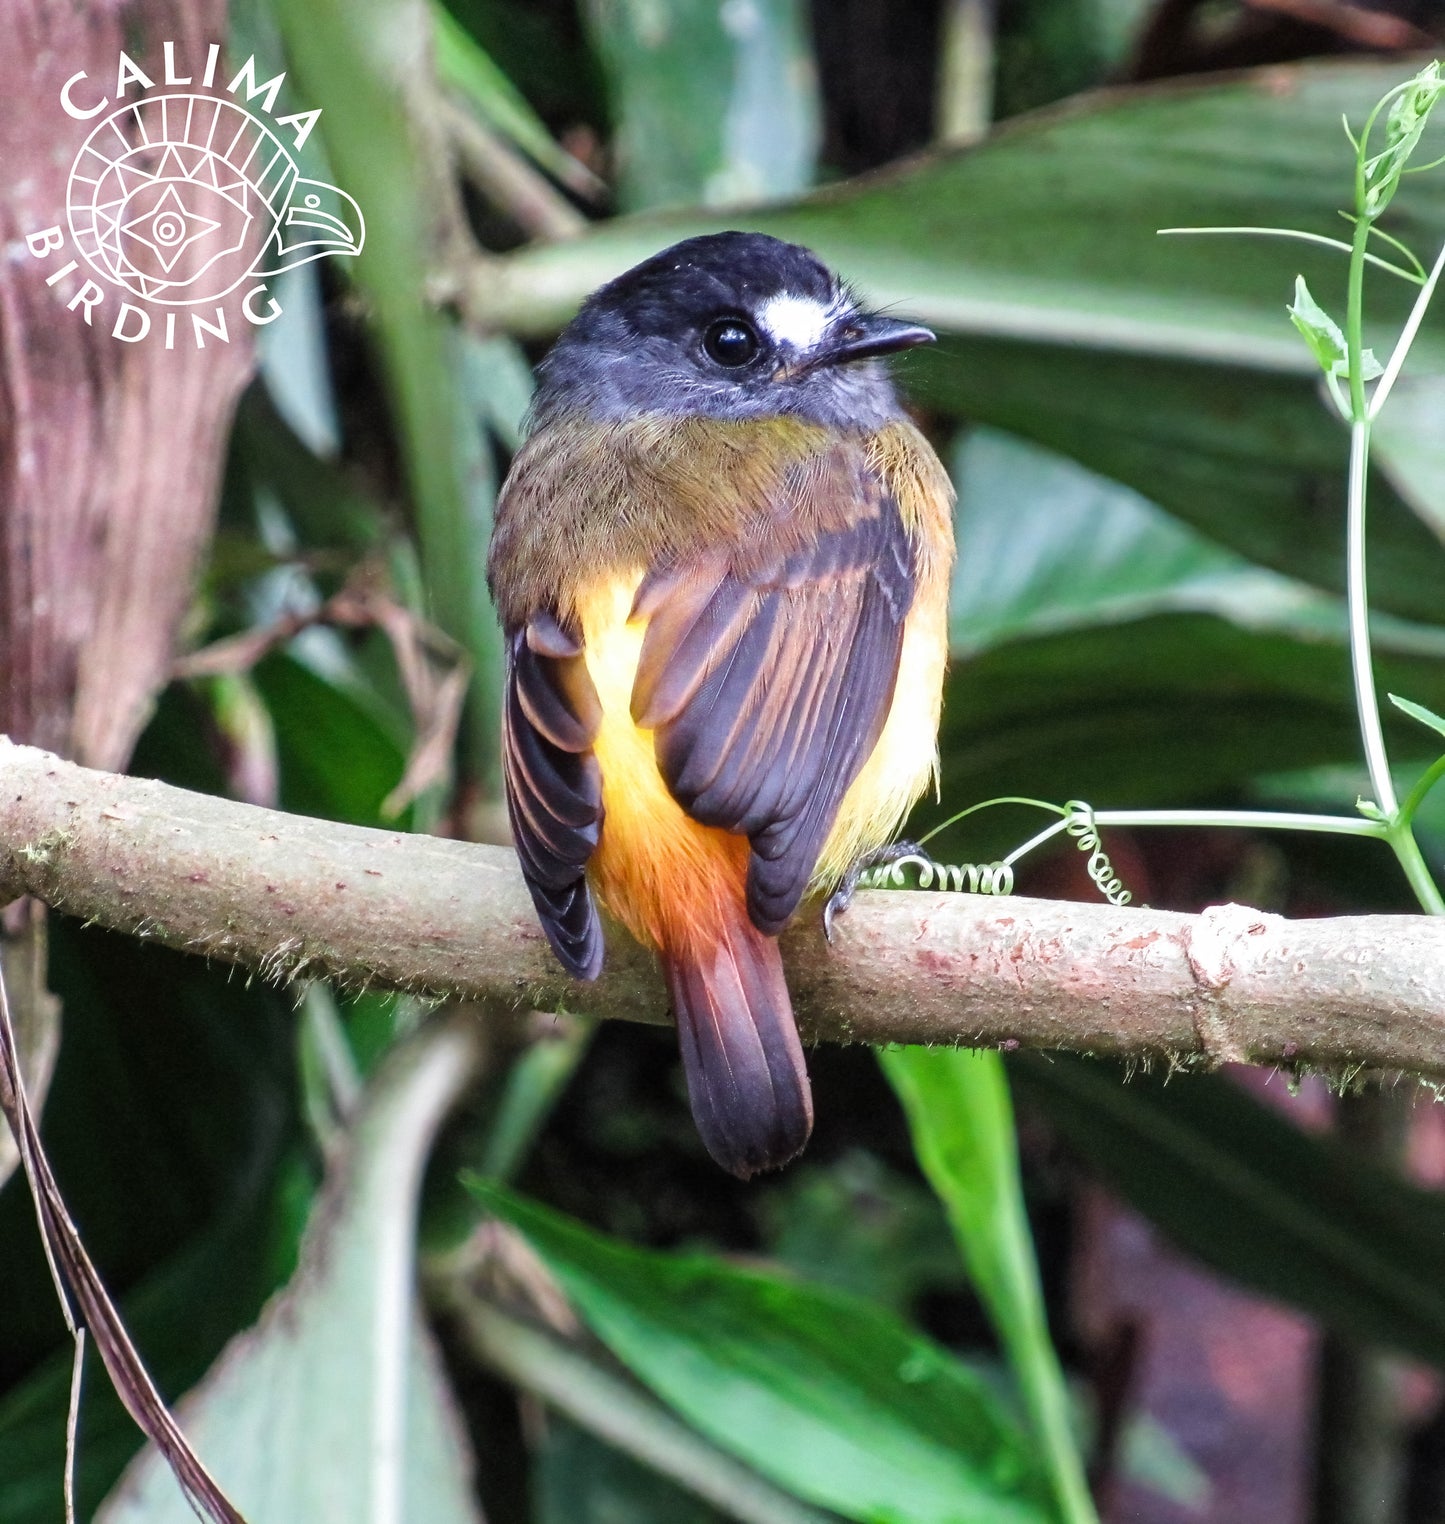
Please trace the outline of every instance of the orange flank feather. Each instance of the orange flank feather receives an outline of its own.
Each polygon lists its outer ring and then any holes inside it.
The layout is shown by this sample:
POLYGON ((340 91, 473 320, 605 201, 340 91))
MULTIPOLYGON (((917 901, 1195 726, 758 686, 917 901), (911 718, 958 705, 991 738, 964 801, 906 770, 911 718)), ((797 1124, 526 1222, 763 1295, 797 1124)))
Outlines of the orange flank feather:
POLYGON ((603 581, 577 599, 587 665, 601 704, 602 720, 593 748, 603 777, 604 828, 587 872, 602 902, 641 941, 659 951, 677 1018, 691 1105, 700 1131, 715 1156, 726 1157, 743 1177, 792 1157, 805 1145, 812 1126, 811 1094, 776 941, 757 931, 749 921, 744 891, 750 848, 746 837, 700 823, 687 815, 667 787, 658 767, 652 731, 635 724, 629 711, 646 625, 629 617, 640 573, 629 579, 603 581), (753 1107, 759 1091, 769 1097, 767 1125, 751 1134, 733 1119, 753 1107))

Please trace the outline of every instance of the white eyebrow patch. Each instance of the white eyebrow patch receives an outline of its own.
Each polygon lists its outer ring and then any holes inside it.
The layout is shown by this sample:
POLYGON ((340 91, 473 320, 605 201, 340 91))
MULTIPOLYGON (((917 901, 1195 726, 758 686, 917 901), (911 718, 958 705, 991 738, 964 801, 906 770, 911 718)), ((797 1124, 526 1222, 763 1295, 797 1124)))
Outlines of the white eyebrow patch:
POLYGON ((787 344, 799 351, 810 350, 823 338, 833 316, 833 305, 815 299, 784 293, 769 298, 758 311, 759 321, 775 342, 787 344))

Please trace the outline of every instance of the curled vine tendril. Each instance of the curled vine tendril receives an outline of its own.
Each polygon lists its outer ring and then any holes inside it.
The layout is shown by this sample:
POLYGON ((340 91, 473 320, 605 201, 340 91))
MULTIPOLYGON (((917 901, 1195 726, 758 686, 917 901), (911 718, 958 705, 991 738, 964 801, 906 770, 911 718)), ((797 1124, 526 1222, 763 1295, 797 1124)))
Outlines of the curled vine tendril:
POLYGON ((985 801, 953 816, 946 826, 979 809, 998 804, 1018 804, 1038 807, 1059 817, 1054 824, 998 862, 946 864, 935 861, 922 851, 912 851, 866 870, 858 877, 858 887, 889 889, 907 888, 909 869, 916 875, 916 888, 926 890, 935 887, 949 891, 1004 896, 1014 892, 1014 863, 1028 852, 1063 831, 1088 858, 1085 871, 1102 896, 1116 908, 1131 903, 1133 894, 1125 888, 1103 847, 1092 807, 1082 800, 1070 800, 1063 806, 1033 799, 1011 798, 985 801))
POLYGON ((1072 800, 1065 804, 1065 831, 1074 839, 1080 851, 1089 854, 1086 871, 1100 893, 1111 904, 1119 908, 1130 903, 1133 896, 1116 874, 1109 856, 1103 848, 1091 806, 1084 801, 1072 800))
POLYGON ((913 869, 917 875, 917 889, 926 890, 935 887, 949 891, 999 895, 1011 894, 1014 886, 1013 867, 1006 862, 949 864, 940 863, 920 853, 911 853, 865 871, 859 878, 859 886, 871 888, 907 888, 906 870, 913 869))

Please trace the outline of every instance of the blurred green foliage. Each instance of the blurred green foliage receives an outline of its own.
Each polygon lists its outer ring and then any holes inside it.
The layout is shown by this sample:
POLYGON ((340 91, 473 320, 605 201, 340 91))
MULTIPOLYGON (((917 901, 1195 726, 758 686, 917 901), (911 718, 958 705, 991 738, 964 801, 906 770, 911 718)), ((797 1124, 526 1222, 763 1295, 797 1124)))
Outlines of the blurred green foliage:
MULTIPOLYGON (((218 538, 194 619, 198 641, 318 608, 365 565, 399 607, 451 634, 474 670, 454 776, 389 826, 487 831, 496 817, 499 642, 482 575, 493 494, 522 430, 531 361, 589 288, 686 232, 743 224, 811 243, 867 294, 937 325, 943 342, 899 369, 961 491, 941 800, 919 822, 1002 792, 1133 806, 1250 802, 1352 809, 1359 761, 1341 604, 1345 443, 1284 312, 1297 269, 1336 311, 1344 264, 1317 250, 1157 238, 1172 223, 1289 224, 1334 234, 1350 187, 1340 113, 1357 119, 1405 65, 1300 63, 1218 80, 1117 88, 1004 124, 982 143, 839 184, 826 151, 839 114, 894 135, 899 103, 820 71, 816 31, 858 11, 786 0, 449 0, 244 0, 233 46, 287 68, 290 105, 324 108, 311 151, 366 210, 368 248, 353 270, 299 271, 234 429, 218 538), (524 220, 491 179, 464 176, 443 101, 503 144, 516 197, 550 198, 595 221, 581 237, 523 245, 524 220)), ((793 1172, 744 1190, 701 1157, 666 1037, 574 1027, 550 1046, 497 1018, 491 1068, 442 1146, 421 1210, 432 1283, 537 1316, 609 1380, 638 1383, 709 1445, 800 1501, 790 1515, 738 1493, 730 1517, 915 1521, 1086 1519, 1062 1376, 1044 1313, 1065 1320, 1058 1255, 1034 1266, 1006 1076, 1067 1147, 1186 1250, 1328 1325, 1439 1366, 1445 1356, 1438 1201, 1285 1122, 1223 1079, 1125 1082, 1101 1065, 916 1053, 886 1057, 908 1120, 871 1066, 818 1054, 819 1138, 793 1172), (518 1184, 459 1202, 456 1163, 518 1184), (458 1223, 479 1233, 490 1259, 458 1269, 458 1223)), ((190 1391, 272 1292, 285 1297, 198 1394, 197 1433, 261 1524, 359 1518, 374 1417, 410 1396, 407 1443, 443 1492, 407 1517, 467 1518, 463 1422, 492 1524, 723 1519, 648 1442, 524 1410, 443 1322, 444 1374, 421 1345, 379 1374, 360 1359, 409 1268, 415 1181, 379 1158, 421 1167, 434 1122, 393 1133, 409 1081, 387 1052, 422 1014, 385 996, 341 1001, 338 1028, 301 1038, 292 1000, 226 972, 60 923, 53 958, 66 1038, 45 1132, 80 1224, 168 1393, 190 1391), (277 1418, 294 1443, 249 1451, 235 1440, 277 1418), (354 1132, 345 1097, 377 1072, 354 1132), (295 1272, 304 1232, 317 1257, 295 1272)), ((179 683, 163 696, 135 768, 216 792, 273 775, 283 808, 376 824, 417 738, 392 649, 376 630, 313 630, 270 653, 236 686, 179 683)), ((1381 685, 1445 711, 1442 346, 1437 324, 1381 427, 1371 546, 1381 685)), ((47 1524, 58 1516, 69 1356, 21 1189, 0 1194, 0 1518, 47 1524)), ((999 112, 1010 115, 1119 79, 1152 9, 1141 0, 1032 0, 1001 9, 994 73, 999 112)), ((1357 843, 1284 844, 1277 907, 1406 909, 1406 888, 1357 843)), ((87 1514, 114 1486, 137 1440, 96 1378, 83 1406, 79 1479, 87 1514)), ((1423 249, 1445 239, 1445 178, 1422 176, 1402 190, 1392 225, 1423 249)), ((1191 1463, 1137 1428, 1119 1464, 1197 1497, 1191 1463)), ((942 855, 984 861, 1018 840, 1017 821, 993 811, 946 840, 942 855)), ((154 1469, 104 1516, 137 1524, 181 1515, 154 1469)), ((1429 732, 1392 713, 1386 730, 1402 773, 1433 756, 1429 732)), ((1164 873, 1162 897, 1190 908, 1222 887, 1164 873)), ((1383 287, 1370 309, 1382 332, 1402 316, 1401 295, 1383 287)))

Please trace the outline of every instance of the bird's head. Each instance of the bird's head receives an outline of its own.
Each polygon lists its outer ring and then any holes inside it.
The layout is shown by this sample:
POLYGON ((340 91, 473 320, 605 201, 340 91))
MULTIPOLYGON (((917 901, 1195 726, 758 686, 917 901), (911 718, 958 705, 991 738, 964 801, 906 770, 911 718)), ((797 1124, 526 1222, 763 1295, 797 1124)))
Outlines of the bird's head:
POLYGON ((592 294, 542 364, 535 413, 538 422, 578 413, 600 420, 630 418, 645 413, 733 420, 786 415, 838 428, 873 430, 899 414, 897 399, 881 357, 934 339, 927 329, 865 309, 850 289, 808 249, 757 233, 727 232, 684 240, 630 270, 592 294))

